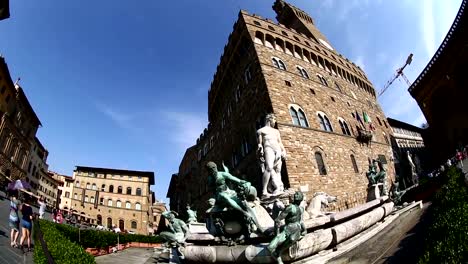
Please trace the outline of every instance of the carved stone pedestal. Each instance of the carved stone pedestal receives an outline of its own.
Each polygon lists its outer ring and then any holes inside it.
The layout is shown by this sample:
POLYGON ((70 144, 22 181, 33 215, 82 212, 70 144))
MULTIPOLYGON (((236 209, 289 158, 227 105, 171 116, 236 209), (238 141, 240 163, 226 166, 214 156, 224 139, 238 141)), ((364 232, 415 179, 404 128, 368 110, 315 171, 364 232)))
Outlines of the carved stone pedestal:
POLYGON ((379 184, 374 184, 368 187, 367 202, 375 200, 380 198, 381 197, 380 192, 380 188, 383 188, 383 184, 381 183, 377 183, 379 184))

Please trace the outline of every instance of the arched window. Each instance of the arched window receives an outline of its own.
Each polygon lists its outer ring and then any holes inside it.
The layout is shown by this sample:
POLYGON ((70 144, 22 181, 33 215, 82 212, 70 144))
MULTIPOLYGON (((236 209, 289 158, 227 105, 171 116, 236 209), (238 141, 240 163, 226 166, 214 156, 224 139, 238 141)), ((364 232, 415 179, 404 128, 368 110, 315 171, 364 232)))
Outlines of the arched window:
POLYGON ((110 199, 109 199, 107 204, 108 206, 112 206, 113 204, 112 200, 110 199))
POLYGON ((297 111, 292 107, 290 107, 290 114, 292 118, 293 124, 294 125, 299 125, 299 119, 297 111))
POLYGON ((135 209, 137 210, 141 210, 141 205, 138 201, 135 205, 135 209))
POLYGON ((88 198, 89 200, 88 195, 85 195, 85 197, 84 201, 87 202, 88 202, 88 198))
POLYGON ((75 184, 75 185, 78 189, 80 186, 80 182, 78 180, 75 184))
POLYGON ((259 44, 263 45, 263 42, 264 36, 262 32, 256 31, 255 38, 254 42, 259 44))
POLYGON ((95 202, 95 200, 94 196, 91 196, 90 198, 90 202, 93 203, 95 202))
POLYGON ((90 183, 87 183, 86 185, 86 189, 91 189, 91 187, 90 183))
POLYGON ((277 68, 282 70, 286 70, 285 64, 284 63, 281 59, 273 57, 272 59, 273 65, 277 68))
POLYGON ((325 78, 322 76, 318 74, 317 75, 317 76, 322 85, 329 87, 328 86, 328 84, 325 78))
POLYGON ((109 193, 113 193, 114 191, 114 187, 115 186, 111 185, 109 187, 109 193))
POLYGON ((122 194, 122 186, 118 186, 117 194, 118 192, 118 194, 122 194))
POLYGON ((128 200, 126 203, 126 207, 127 209, 131 209, 131 204, 128 200))
POLYGON ((287 42, 286 43, 286 52, 284 53, 291 55, 293 55, 292 51, 293 49, 293 47, 291 43, 287 42))
POLYGON ((101 215, 97 215, 97 225, 102 225, 102 216, 101 215))
POLYGON ((350 157, 354 171, 355 173, 359 173, 359 171, 355 158, 353 154, 350 154, 350 157))
POLYGON ((307 72, 303 67, 297 66, 297 69, 300 75, 304 78, 309 79, 309 76, 307 72))
POLYGON ((327 175, 327 171, 323 160, 322 155, 319 151, 315 152, 315 158, 317 163, 317 167, 319 171, 320 175, 327 175))
POLYGON ((337 82, 335 82, 335 86, 339 92, 340 90, 341 92, 341 88, 337 82))
POLYGON ((321 129, 326 131, 333 132, 333 130, 330 122, 327 116, 322 112, 318 112, 317 114, 321 129))
POLYGON ((351 135, 351 133, 347 124, 345 120, 341 118, 338 118, 339 123, 343 134, 348 135, 352 136, 351 135))
POLYGON ((383 122, 386 128, 388 128, 388 126, 385 120, 383 120, 383 122))
POLYGON ((141 196, 142 195, 141 192, 141 188, 137 188, 136 191, 136 195, 141 196))
POLYGON ((113 227, 112 224, 112 218, 108 217, 107 220, 107 228, 111 229, 113 227))
POLYGON ((309 125, 307 119, 303 110, 297 105, 291 105, 289 109, 291 117, 292 117, 293 125, 295 125, 305 127, 309 127, 309 125))
POLYGON ((76 199, 77 201, 78 197, 77 193, 74 193, 74 199, 76 199))
POLYGON ((133 229, 137 229, 137 222, 135 221, 131 221, 131 228, 133 229))
POLYGON ((376 118, 380 126, 382 126, 382 124, 381 120, 377 117, 376 118))
POLYGON ((275 44, 275 49, 279 51, 285 52, 284 48, 284 44, 283 40, 282 40, 278 38, 276 38, 275 40, 276 46, 275 44))
POLYGON ((117 200, 116 204, 117 205, 115 206, 120 208, 121 206, 121 201, 119 200, 117 200))
POLYGON ((274 45, 273 47, 275 40, 274 42, 274 38, 270 35, 267 34, 265 40, 265 46, 269 48, 274 49, 274 45))
POLYGON ((305 127, 309 127, 307 120, 303 111, 301 110, 303 109, 299 109, 298 112, 299 122, 301 126, 305 127))
POLYGON ((92 184, 92 189, 95 190, 97 190, 97 187, 95 183, 92 184))
POLYGON ((324 118, 326 129, 327 127, 327 131, 333 132, 333 129, 329 120, 327 116, 326 115, 322 118, 324 118))
POLYGON ((102 183, 101 191, 105 192, 103 191, 105 191, 105 186, 107 185, 103 184, 102 183))
POLYGON ((127 195, 131 195, 132 193, 132 188, 131 187, 127 187, 126 195, 127 193, 127 195))

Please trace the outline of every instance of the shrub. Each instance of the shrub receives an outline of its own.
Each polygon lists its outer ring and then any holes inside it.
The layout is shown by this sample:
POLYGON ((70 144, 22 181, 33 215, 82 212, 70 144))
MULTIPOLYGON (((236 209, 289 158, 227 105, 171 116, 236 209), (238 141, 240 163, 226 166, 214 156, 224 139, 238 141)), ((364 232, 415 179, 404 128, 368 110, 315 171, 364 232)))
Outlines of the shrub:
POLYGON ((464 182, 464 175, 462 171, 452 166, 447 173, 447 177, 448 181, 437 194, 433 202, 431 214, 433 219, 433 223, 429 229, 428 235, 426 239, 425 252, 418 263, 468 263, 468 192, 464 182))
POLYGON ((118 235, 115 233, 107 231, 102 231, 90 229, 80 230, 78 228, 67 225, 61 224, 56 224, 52 223, 57 229, 61 231, 63 235, 72 241, 81 245, 85 248, 105 248, 109 246, 113 246, 117 244, 118 238, 120 243, 122 244, 130 242, 155 243, 163 242, 161 238, 157 236, 150 236, 135 234, 122 234, 122 233, 118 235))
MULTIPOLYGON (((44 220, 40 220, 35 224, 39 223, 42 233, 48 249, 52 257, 56 263, 71 264, 94 264, 96 263, 93 256, 89 254, 79 245, 71 241, 66 237, 56 228, 56 224, 44 220)), ((34 255, 34 263, 46 264, 48 263, 39 240, 36 228, 35 229, 35 240, 34 255)))

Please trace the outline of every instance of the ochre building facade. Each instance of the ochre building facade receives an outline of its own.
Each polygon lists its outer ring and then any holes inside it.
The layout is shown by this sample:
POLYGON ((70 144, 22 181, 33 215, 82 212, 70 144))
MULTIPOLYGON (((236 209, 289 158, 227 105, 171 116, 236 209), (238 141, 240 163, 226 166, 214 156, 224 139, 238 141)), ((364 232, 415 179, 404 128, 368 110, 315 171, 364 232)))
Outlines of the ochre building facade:
POLYGON ((389 182, 394 180, 394 169, 390 141, 391 131, 384 114, 376 99, 375 90, 362 69, 337 52, 315 25, 313 19, 305 12, 283 1, 276 1, 273 6, 279 23, 241 11, 226 45, 208 94, 208 115, 209 123, 194 146, 188 149, 182 161, 178 173, 173 175, 168 193, 172 210, 183 211, 187 203, 193 205, 200 211, 207 207, 206 202, 213 194, 207 183, 207 175, 204 166, 209 160, 216 161, 220 170, 222 160, 233 174, 251 182, 259 189, 261 185, 261 170, 256 152, 257 148, 256 130, 263 126, 266 113, 274 113, 277 118, 277 126, 287 153, 287 160, 283 162, 282 179, 286 187, 305 192, 309 199, 316 191, 323 191, 338 197, 338 202, 333 209, 340 210, 365 202, 368 182, 365 176, 370 160, 379 158, 386 166, 389 182))
POLYGON ((64 207, 65 210, 70 209, 81 217, 81 220, 111 228, 118 226, 122 232, 124 230, 141 234, 149 234, 149 227, 153 224, 153 219, 149 217, 150 207, 153 202, 150 186, 154 184, 154 172, 149 172, 77 166, 73 174, 74 182, 71 201, 71 208, 64 207))

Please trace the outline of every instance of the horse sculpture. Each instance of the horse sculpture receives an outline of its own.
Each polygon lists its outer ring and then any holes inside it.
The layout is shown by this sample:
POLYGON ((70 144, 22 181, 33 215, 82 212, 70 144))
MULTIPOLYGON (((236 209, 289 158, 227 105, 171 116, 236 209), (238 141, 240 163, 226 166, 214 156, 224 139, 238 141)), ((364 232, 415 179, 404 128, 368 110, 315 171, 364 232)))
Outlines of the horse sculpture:
POLYGON ((322 192, 315 192, 314 195, 306 209, 306 211, 309 215, 310 218, 314 218, 326 215, 322 211, 321 209, 329 206, 329 204, 337 201, 337 197, 326 194, 328 193, 322 192))

